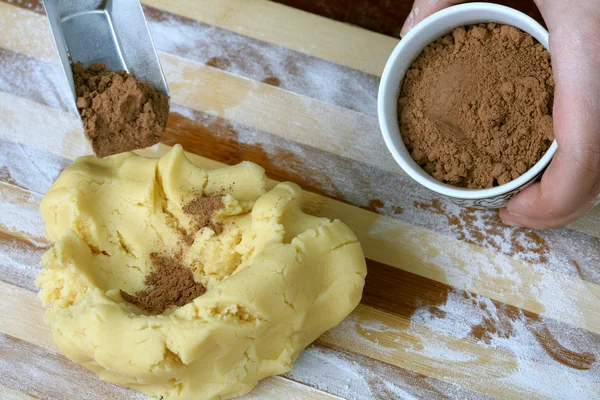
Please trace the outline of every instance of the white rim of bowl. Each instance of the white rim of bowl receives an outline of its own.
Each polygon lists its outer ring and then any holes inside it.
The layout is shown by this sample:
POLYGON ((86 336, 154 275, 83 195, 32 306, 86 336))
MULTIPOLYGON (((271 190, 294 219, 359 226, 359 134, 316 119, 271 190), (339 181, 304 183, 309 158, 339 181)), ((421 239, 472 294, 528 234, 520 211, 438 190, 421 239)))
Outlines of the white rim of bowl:
MULTIPOLYGON (((431 190, 442 195, 462 199, 473 200, 496 197, 509 193, 528 183, 547 167, 554 155, 558 147, 556 139, 541 159, 523 175, 505 184, 487 189, 465 189, 452 186, 438 181, 423 170, 411 157, 403 142, 397 116, 397 96, 400 86, 400 81, 404 78, 406 71, 403 72, 399 82, 392 81, 391 75, 396 68, 403 50, 411 40, 418 36, 432 24, 443 18, 469 11, 490 11, 494 13, 520 18, 530 29, 521 29, 535 37, 542 37, 541 44, 549 50, 547 30, 531 17, 512 8, 495 4, 485 3, 470 3, 448 7, 428 17, 418 24, 405 36, 400 41, 390 56, 387 62, 381 78, 378 95, 378 115, 380 127, 385 143, 395 160, 408 175, 422 185, 431 190), (396 112, 391 116, 385 113, 386 99, 392 95, 396 105, 396 112), (395 125, 397 126, 399 144, 409 156, 403 156, 398 149, 392 135, 396 135, 390 128, 395 125)), ((478 22, 454 25, 448 32, 457 27, 474 24, 478 22)), ((493 19, 487 20, 482 18, 480 22, 493 22, 493 19)), ((496 23, 507 24, 504 22, 496 21, 496 23)), ((409 68, 414 59, 408 64, 409 68)))

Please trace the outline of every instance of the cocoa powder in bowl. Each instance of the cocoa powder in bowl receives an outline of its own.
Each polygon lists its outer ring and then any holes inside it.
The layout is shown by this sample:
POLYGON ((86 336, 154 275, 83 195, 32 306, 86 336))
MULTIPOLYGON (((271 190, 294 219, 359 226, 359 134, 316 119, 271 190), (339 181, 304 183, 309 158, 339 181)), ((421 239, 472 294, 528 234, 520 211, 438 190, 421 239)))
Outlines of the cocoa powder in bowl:
POLYGON ((414 160, 428 173, 441 182, 462 188, 483 189, 501 185, 519 177, 540 160, 554 139, 552 115, 554 83, 549 52, 531 36, 511 26, 490 23, 458 28, 428 46, 410 67, 401 86, 398 111, 399 124, 403 140, 414 160))

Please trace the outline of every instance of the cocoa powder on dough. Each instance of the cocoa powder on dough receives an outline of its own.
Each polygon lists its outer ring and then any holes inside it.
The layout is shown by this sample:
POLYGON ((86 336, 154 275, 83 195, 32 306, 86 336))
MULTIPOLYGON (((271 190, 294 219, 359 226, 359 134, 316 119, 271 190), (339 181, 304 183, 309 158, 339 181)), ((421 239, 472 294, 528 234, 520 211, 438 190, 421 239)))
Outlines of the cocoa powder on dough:
POLYGON ((179 257, 168 256, 157 253, 151 253, 150 257, 151 261, 155 268, 145 279, 146 289, 136 292, 133 296, 121 290, 121 295, 123 299, 152 314, 158 314, 162 313, 171 306, 176 306, 180 307, 189 303, 207 291, 202 284, 196 282, 192 272, 188 267, 184 266, 179 257))
POLYGON ((200 197, 190 202, 182 208, 185 214, 192 216, 195 221, 195 229, 198 230, 209 226, 216 234, 220 234, 223 230, 223 224, 214 221, 214 217, 217 211, 219 211, 223 206, 222 200, 220 196, 210 196, 206 197, 200 197))
POLYGON ((73 73, 77 98, 77 105, 83 121, 85 135, 91 145, 94 152, 98 157, 102 157, 151 146, 159 142, 165 129, 169 110, 169 97, 159 92, 148 84, 139 80, 125 71, 107 71, 104 63, 95 63, 84 69, 83 64, 79 62, 73 65, 73 73))
POLYGON ((410 67, 401 88, 398 112, 402 137, 414 160, 428 173, 438 180, 455 186, 474 189, 488 188, 504 184, 520 176, 533 166, 546 152, 554 138, 552 115, 554 83, 549 52, 529 35, 511 26, 491 24, 481 24, 476 26, 460 27, 429 45, 410 67))

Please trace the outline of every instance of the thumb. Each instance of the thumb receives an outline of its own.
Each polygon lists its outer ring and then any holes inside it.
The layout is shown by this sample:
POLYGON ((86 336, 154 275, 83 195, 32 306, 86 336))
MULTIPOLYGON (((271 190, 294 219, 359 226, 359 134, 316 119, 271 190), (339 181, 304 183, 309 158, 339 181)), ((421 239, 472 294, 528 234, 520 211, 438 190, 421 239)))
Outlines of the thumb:
POLYGON ((465 0, 416 0, 413 5, 412 9, 401 30, 400 36, 402 37, 408 33, 414 26, 430 15, 445 8, 458 4, 466 2, 465 0))

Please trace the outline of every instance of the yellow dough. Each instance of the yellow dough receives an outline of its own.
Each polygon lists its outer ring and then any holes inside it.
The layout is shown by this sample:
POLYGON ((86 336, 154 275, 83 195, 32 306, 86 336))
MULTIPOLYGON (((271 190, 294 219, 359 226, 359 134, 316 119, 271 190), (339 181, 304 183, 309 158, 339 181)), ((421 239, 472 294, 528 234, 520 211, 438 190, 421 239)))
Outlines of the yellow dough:
POLYGON ((200 169, 187 159, 180 146, 176 146, 161 159, 149 159, 128 153, 101 159, 82 156, 61 174, 42 201, 41 208, 48 238, 56 243, 42 258, 43 269, 36 282, 41 289, 40 296, 48 308, 46 320, 61 351, 72 360, 99 374, 102 379, 131 387, 156 398, 173 399, 210 399, 227 398, 247 393, 263 378, 290 370, 300 351, 325 332, 342 321, 359 303, 367 271, 361 247, 352 231, 343 223, 305 214, 301 209, 301 189, 295 184, 283 183, 268 191, 264 169, 250 162, 215 170, 200 169), (157 251, 181 256, 208 291, 187 305, 171 308, 159 315, 151 315, 122 299, 120 290, 132 293, 145 288, 144 279, 153 269, 149 254, 157 251), (194 233, 194 222, 181 208, 198 196, 222 196, 223 209, 215 216, 225 229, 218 235, 208 226, 194 233), (194 243, 181 239, 185 235, 192 235, 194 243))

